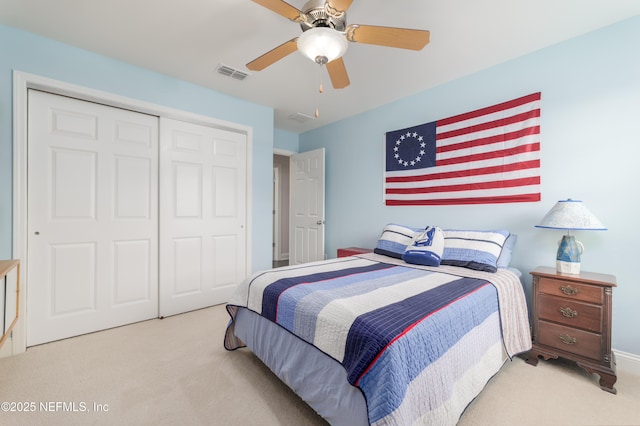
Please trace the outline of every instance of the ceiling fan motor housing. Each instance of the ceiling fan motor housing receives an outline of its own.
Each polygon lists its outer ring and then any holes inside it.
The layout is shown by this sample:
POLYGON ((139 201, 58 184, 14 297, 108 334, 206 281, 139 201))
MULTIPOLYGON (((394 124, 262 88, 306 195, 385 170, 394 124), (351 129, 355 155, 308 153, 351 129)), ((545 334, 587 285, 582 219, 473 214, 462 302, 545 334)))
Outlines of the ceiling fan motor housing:
POLYGON ((339 12, 332 8, 323 0, 311 0, 302 7, 302 12, 306 14, 308 18, 305 22, 299 22, 303 32, 316 27, 327 27, 341 32, 345 30, 346 26, 346 12, 339 12))

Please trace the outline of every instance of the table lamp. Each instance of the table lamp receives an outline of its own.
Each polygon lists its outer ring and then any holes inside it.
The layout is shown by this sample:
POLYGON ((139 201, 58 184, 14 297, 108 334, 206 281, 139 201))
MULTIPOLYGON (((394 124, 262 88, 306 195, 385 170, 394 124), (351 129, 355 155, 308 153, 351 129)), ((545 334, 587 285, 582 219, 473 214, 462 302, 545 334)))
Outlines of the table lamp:
POLYGON ((559 243, 556 260, 556 265, 558 273, 579 274, 580 270, 581 255, 584 251, 584 247, 581 242, 575 240, 574 236, 570 235, 570 230, 605 230, 607 229, 587 208, 581 201, 577 200, 568 199, 558 201, 536 226, 540 228, 559 229, 567 230, 567 234, 562 239, 559 243))

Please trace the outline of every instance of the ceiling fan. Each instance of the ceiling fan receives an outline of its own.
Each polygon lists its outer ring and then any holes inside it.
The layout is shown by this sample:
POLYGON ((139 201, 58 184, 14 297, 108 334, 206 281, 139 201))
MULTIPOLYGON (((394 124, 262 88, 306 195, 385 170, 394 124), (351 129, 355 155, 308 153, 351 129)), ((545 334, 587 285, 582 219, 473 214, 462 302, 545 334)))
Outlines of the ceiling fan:
POLYGON ((248 63, 247 68, 253 71, 260 71, 297 50, 320 65, 326 65, 334 89, 340 89, 348 86, 350 82, 342 56, 347 49, 348 42, 360 43, 415 50, 421 50, 429 41, 430 31, 412 29, 365 25, 346 24, 346 12, 354 0, 313 0, 306 2, 301 11, 282 0, 252 0, 256 3, 282 16, 300 24, 303 34, 286 42, 248 63))

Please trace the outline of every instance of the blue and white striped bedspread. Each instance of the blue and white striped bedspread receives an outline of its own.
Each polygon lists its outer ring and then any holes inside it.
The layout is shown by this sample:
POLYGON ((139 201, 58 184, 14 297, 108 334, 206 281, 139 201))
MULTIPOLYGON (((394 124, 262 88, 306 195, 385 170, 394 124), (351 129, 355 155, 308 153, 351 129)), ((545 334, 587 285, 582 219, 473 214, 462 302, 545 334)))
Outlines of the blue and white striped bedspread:
MULTIPOLYGON (((366 399, 370 424, 407 424, 429 419, 455 423, 464 408, 484 386, 486 378, 459 393, 469 393, 467 399, 450 408, 452 395, 461 377, 478 375, 486 352, 501 352, 502 343, 510 356, 530 349, 530 336, 524 295, 518 278, 511 272, 485 273, 454 267, 417 267, 388 257, 371 254, 276 269, 257 273, 248 278, 238 289, 227 308, 232 318, 225 337, 225 347, 230 350, 244 345, 233 334, 233 319, 238 307, 245 307, 280 325, 341 363, 347 371, 349 383, 361 389, 366 399), (443 373, 451 378, 451 383, 429 383, 429 377, 442 377, 443 373), (472 352, 472 363, 461 362, 461 351, 472 352), (499 283, 492 286, 487 277, 499 283)), ((494 362, 489 377, 498 370, 494 362)))

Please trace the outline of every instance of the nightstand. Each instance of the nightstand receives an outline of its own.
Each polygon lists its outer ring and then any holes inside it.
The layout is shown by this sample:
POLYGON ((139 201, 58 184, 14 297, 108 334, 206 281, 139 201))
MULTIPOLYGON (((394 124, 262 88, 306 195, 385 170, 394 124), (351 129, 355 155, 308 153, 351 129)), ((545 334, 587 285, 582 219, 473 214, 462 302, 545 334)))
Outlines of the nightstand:
POLYGON ((351 256, 359 254, 368 253, 370 253, 374 250, 370 249, 357 247, 349 247, 345 248, 341 248, 337 249, 337 256, 338 258, 351 256))
POLYGON ((533 279, 533 344, 526 363, 536 366, 540 355, 546 360, 559 357, 575 361, 581 367, 588 371, 600 375, 600 389, 616 394, 614 385, 617 380, 615 358, 611 348, 611 314, 612 288, 616 286, 616 279, 613 275, 585 272, 575 275, 558 273, 555 268, 539 267, 531 272, 533 279))

